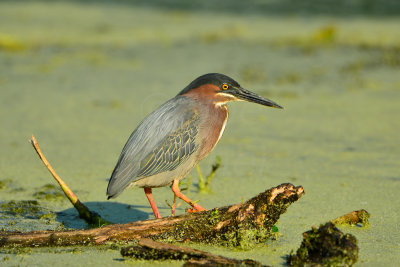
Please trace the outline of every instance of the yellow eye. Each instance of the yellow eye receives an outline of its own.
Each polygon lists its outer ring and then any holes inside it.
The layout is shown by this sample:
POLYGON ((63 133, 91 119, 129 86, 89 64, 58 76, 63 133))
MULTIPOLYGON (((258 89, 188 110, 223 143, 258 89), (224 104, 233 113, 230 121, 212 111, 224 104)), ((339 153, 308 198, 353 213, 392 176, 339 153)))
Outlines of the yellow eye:
POLYGON ((229 85, 227 84, 222 84, 221 88, 224 90, 227 90, 229 87, 229 85))

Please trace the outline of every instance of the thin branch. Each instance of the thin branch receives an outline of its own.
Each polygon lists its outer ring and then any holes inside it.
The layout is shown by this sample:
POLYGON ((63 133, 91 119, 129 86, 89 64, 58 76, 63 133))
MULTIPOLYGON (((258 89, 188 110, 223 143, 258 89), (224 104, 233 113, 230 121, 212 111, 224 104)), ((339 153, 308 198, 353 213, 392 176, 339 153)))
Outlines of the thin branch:
POLYGON ((215 175, 216 171, 220 168, 221 164, 221 158, 218 156, 217 155, 215 164, 212 165, 212 169, 210 173, 206 178, 205 186, 209 189, 207 190, 211 190, 210 187, 211 182, 215 175))
POLYGON ((199 182, 198 184, 200 192, 204 191, 205 189, 205 180, 200 167, 198 163, 196 166, 197 174, 198 172, 199 182))
POLYGON ((198 188, 199 186, 199 192, 202 193, 212 193, 211 187, 210 186, 213 179, 217 170, 220 168, 221 164, 221 157, 218 156, 217 155, 215 164, 212 165, 211 171, 208 176, 204 178, 200 167, 198 163, 196 167, 199 179, 198 188))
POLYGON ((42 152, 40 147, 35 137, 32 135, 30 142, 42 161, 50 173, 60 186, 66 196, 78 212, 80 218, 84 219, 90 226, 97 227, 104 225, 112 224, 111 223, 103 219, 96 213, 89 210, 78 198, 68 186, 55 171, 50 164, 42 152))
POLYGON ((68 199, 69 199, 72 204, 75 205, 79 200, 76 196, 72 191, 65 183, 55 171, 50 164, 42 152, 40 147, 35 137, 34 138, 33 134, 31 140, 29 140, 35 150, 46 167, 53 177, 58 183, 68 199))

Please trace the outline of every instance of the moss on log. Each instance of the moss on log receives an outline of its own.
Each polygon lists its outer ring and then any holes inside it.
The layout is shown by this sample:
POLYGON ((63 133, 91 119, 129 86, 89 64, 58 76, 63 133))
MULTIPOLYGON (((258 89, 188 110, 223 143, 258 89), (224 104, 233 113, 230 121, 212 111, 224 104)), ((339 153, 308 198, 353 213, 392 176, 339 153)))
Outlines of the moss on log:
POLYGON ((358 224, 362 226, 363 227, 368 227, 369 225, 369 219, 370 215, 366 210, 362 209, 363 210, 352 211, 331 221, 333 223, 336 225, 347 225, 354 226, 358 224))
POLYGON ((290 184, 283 184, 268 190, 249 200, 244 203, 215 209, 206 212, 202 212, 202 216, 195 214, 190 215, 187 220, 174 226, 173 231, 166 231, 156 235, 152 238, 160 240, 185 241, 202 242, 209 244, 214 244, 245 248, 250 248, 258 243, 262 243, 272 236, 272 228, 277 222, 281 214, 285 212, 288 206, 302 196, 304 192, 303 187, 295 187, 290 184))

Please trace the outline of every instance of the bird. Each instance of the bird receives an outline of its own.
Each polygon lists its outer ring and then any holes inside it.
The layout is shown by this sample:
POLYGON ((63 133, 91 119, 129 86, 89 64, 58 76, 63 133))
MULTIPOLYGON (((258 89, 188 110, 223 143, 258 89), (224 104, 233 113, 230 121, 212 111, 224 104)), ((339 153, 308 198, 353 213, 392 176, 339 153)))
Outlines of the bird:
POLYGON ((141 122, 129 137, 122 151, 108 183, 107 192, 108 199, 117 197, 129 186, 142 187, 156 218, 162 218, 152 195, 152 188, 170 186, 174 194, 174 199, 180 198, 191 206, 191 211, 198 212, 207 210, 188 198, 179 190, 179 182, 207 155, 211 152, 223 135, 229 114, 227 104, 231 101, 247 101, 271 107, 282 109, 283 107, 268 99, 260 96, 240 86, 238 82, 226 75, 218 73, 210 73, 200 76, 191 82, 173 98, 163 104, 145 118, 141 122))

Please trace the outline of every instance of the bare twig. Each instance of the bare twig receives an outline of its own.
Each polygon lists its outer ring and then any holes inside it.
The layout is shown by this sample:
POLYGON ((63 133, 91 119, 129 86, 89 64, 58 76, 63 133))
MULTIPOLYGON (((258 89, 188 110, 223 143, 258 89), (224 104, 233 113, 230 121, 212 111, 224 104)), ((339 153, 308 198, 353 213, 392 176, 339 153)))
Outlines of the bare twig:
POLYGON ((99 226, 111 224, 111 223, 103 219, 97 214, 89 210, 84 204, 80 202, 78 198, 68 186, 55 171, 50 164, 42 152, 40 147, 35 137, 32 134, 32 138, 29 141, 50 173, 58 183, 66 196, 78 212, 80 218, 84 219, 90 226, 99 227, 99 226))
POLYGON ((212 165, 212 168, 210 173, 206 178, 206 182, 205 184, 206 188, 209 188, 212 180, 214 178, 216 171, 220 168, 221 164, 221 158, 218 156, 217 155, 215 164, 212 165))
POLYGON ((196 166, 197 174, 198 172, 199 182, 198 184, 200 192, 204 191, 205 189, 205 180, 200 167, 198 163, 196 166))
POLYGON ((215 164, 212 165, 212 168, 210 173, 205 179, 204 177, 201 170, 200 166, 198 164, 196 167, 199 178, 199 184, 198 182, 199 191, 202 193, 208 193, 212 192, 211 187, 210 189, 211 182, 213 179, 217 170, 220 168, 221 164, 221 158, 218 156, 217 155, 215 164))

